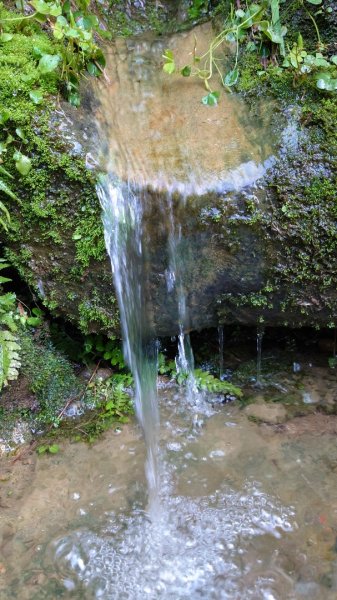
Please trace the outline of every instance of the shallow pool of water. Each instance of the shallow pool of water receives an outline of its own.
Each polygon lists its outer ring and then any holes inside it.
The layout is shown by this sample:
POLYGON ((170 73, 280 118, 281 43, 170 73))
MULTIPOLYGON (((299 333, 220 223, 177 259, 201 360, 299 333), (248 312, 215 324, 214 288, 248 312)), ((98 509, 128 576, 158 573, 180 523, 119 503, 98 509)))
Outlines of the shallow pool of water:
POLYGON ((124 427, 123 432, 111 431, 93 446, 64 443, 60 453, 54 456, 30 457, 1 472, 1 513, 0 596, 5 600, 19 598, 23 600, 51 598, 103 599, 241 599, 335 599, 337 595, 337 503, 336 484, 337 470, 336 417, 315 414, 293 420, 282 428, 255 424, 234 404, 213 408, 201 399, 196 407, 191 407, 176 386, 166 385, 159 390, 161 410, 161 495, 159 508, 149 515, 144 470, 145 449, 139 427, 134 423, 124 427))

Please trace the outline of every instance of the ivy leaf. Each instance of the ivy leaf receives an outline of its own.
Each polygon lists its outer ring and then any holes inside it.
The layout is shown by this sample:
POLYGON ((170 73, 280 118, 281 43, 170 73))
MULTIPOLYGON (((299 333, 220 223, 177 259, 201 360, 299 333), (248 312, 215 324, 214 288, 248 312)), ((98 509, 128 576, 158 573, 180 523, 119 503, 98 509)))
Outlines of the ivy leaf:
POLYGON ((176 68, 175 64, 174 55, 171 49, 166 49, 163 55, 162 55, 166 62, 165 63, 163 67, 164 72, 169 73, 167 74, 172 74, 174 73, 176 68))
POLYGON ((224 82, 227 87, 230 87, 236 84, 238 80, 239 76, 239 72, 237 68, 233 69, 234 70, 229 71, 225 77, 224 82))
POLYGON ((191 74, 191 67, 187 65, 188 66, 183 67, 180 72, 181 72, 181 75, 185 77, 189 77, 191 74))
POLYGON ((32 167, 30 158, 20 152, 16 151, 13 156, 13 158, 16 162, 15 161, 15 165, 20 174, 24 176, 28 174, 32 167))
POLYGON ((41 58, 39 62, 38 68, 41 74, 46 74, 51 72, 54 71, 57 67, 60 61, 60 56, 56 54, 57 55, 44 54, 41 58))
POLYGON ((2 33, 0 36, 0 42, 5 43, 11 41, 13 39, 13 35, 8 33, 2 33))
POLYGON ((62 9, 59 3, 58 2, 50 3, 44 2, 44 0, 31 0, 30 3, 40 15, 50 15, 56 17, 62 14, 62 9))
POLYGON ((322 72, 317 74, 317 76, 316 85, 318 89, 329 91, 333 91, 337 90, 337 79, 332 78, 330 74, 326 72, 322 72))
POLYGON ((39 90, 33 90, 29 92, 30 99, 32 100, 34 104, 38 105, 39 103, 40 105, 43 100, 43 93, 39 90))
POLYGON ((217 105, 218 104, 218 100, 220 96, 220 93, 217 91, 213 92, 211 92, 202 98, 202 102, 204 105, 213 106, 217 105))
POLYGON ((164 64, 163 68, 164 72, 168 73, 169 74, 173 74, 175 71, 175 63, 173 62, 168 62, 164 64))
POLYGON ((76 19, 76 25, 80 28, 89 31, 93 29, 97 29, 99 26, 99 22, 97 16, 93 15, 83 15, 76 19))

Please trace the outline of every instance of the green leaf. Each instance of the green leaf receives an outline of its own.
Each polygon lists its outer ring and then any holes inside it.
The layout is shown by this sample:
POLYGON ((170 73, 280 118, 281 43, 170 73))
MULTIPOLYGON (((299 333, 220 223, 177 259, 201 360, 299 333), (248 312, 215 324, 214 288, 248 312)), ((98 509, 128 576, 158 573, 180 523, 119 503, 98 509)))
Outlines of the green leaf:
POLYGON ((175 63, 173 62, 168 62, 164 64, 163 68, 164 72, 168 73, 169 74, 173 74, 175 71, 175 63))
POLYGON ((28 174, 32 167, 30 158, 20 152, 15 152, 13 156, 13 158, 16 162, 15 161, 15 165, 20 174, 24 176, 28 174))
POLYGON ((305 0, 311 4, 316 5, 320 5, 322 2, 322 0, 305 0))
POLYGON ((13 199, 18 200, 17 196, 15 195, 9 187, 4 181, 0 179, 0 191, 4 192, 6 194, 13 199))
POLYGON ((97 16, 93 15, 82 15, 82 16, 76 19, 76 25, 80 28, 85 30, 90 31, 93 29, 98 29, 99 25, 99 22, 97 16))
POLYGON ((191 74, 191 67, 187 65, 181 69, 181 75, 185 77, 189 77, 191 74))
POLYGON ((332 91, 336 91, 337 89, 337 79, 332 78, 330 74, 326 72, 321 72, 316 75, 316 87, 321 90, 332 91))
POLYGON ((204 105, 213 106, 217 105, 220 95, 220 93, 216 91, 215 92, 211 92, 202 98, 202 102, 204 105))
POLYGON ((41 25, 42 24, 47 20, 47 16, 43 14, 39 13, 35 13, 34 15, 34 19, 38 21, 41 25))
POLYGON ((57 67, 60 61, 60 56, 56 54, 57 55, 44 54, 41 58, 39 62, 38 68, 41 74, 46 74, 51 72, 54 71, 57 67))
POLYGON ((236 68, 232 70, 225 76, 224 82, 227 87, 230 87, 236 84, 238 80, 239 76, 239 72, 237 68, 236 68))
POLYGON ((0 125, 2 125, 6 123, 10 116, 10 112, 4 109, 0 113, 0 125))
POLYGON ((79 107, 81 102, 80 99, 80 94, 77 92, 71 92, 68 96, 68 101, 71 102, 69 103, 75 107, 79 107))
POLYGON ((37 448, 37 452, 40 456, 41 455, 47 452, 48 447, 44 445, 42 445, 37 448))
POLYGON ((168 49, 166 49, 163 55, 161 56, 167 60, 167 61, 174 62, 174 55, 172 50, 168 49))
POLYGON ((51 445, 48 448, 49 453, 54 454, 58 453, 60 449, 59 445, 55 444, 51 445))
POLYGON ((25 143, 29 142, 28 141, 25 136, 23 130, 20 128, 16 128, 15 133, 16 131, 17 136, 25 143))
POLYGON ((336 65, 337 65, 337 55, 334 55, 330 57, 330 62, 331 62, 336 65))
POLYGON ((9 33, 4 33, 0 34, 0 42, 5 43, 11 41, 13 39, 13 35, 9 33))
POLYGON ((42 322, 41 318, 37 317, 28 317, 27 320, 27 324, 32 327, 38 327, 42 322))
POLYGON ((87 65, 87 70, 90 75, 98 77, 101 73, 101 72, 95 64, 94 62, 89 62, 87 65))
POLYGON ((95 52, 94 56, 92 56, 96 64, 103 68, 106 66, 106 60, 104 55, 102 51, 98 48, 95 52))
POLYGON ((34 7, 37 12, 38 13, 42 15, 50 15, 56 17, 62 14, 62 9, 61 5, 57 2, 51 3, 44 2, 43 0, 30 0, 30 4, 34 7))
POLYGON ((43 99, 43 94, 41 90, 33 90, 29 92, 29 96, 33 103, 37 105, 42 103, 43 99))
POLYGON ((0 173, 2 173, 2 174, 7 176, 11 179, 15 179, 14 178, 5 168, 0 165, 0 173))

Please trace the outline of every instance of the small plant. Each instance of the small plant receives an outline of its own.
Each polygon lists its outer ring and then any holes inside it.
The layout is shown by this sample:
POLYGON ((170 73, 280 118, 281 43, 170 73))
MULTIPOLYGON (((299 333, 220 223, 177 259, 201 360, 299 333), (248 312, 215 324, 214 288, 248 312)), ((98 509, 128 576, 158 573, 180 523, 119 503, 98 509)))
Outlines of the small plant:
POLYGON ((204 371, 200 369, 195 369, 193 374, 196 382, 197 388, 203 391, 207 391, 215 393, 221 393, 226 394, 234 396, 238 398, 242 397, 242 391, 236 386, 227 381, 223 381, 217 378, 208 371, 204 371))
POLYGON ((310 54, 305 50, 302 36, 299 33, 297 41, 289 51, 283 62, 282 67, 290 69, 294 72, 294 83, 297 84, 299 83, 310 74, 312 75, 317 88, 322 90, 333 91, 337 90, 337 55, 334 55, 329 58, 325 58, 321 52, 317 52, 314 54, 310 54))
POLYGON ((237 83, 239 77, 238 62, 240 44, 245 41, 249 41, 251 49, 268 42, 279 46, 281 55, 285 55, 284 44, 284 38, 287 29, 281 26, 279 12, 279 1, 270 0, 259 4, 248 4, 245 10, 239 8, 235 10, 232 4, 230 15, 223 29, 212 41, 207 52, 199 57, 196 52, 196 43, 192 55, 192 62, 178 69, 173 53, 169 48, 163 53, 165 63, 162 69, 169 74, 179 71, 183 77, 196 76, 202 80, 209 95, 202 98, 202 103, 213 106, 217 104, 220 94, 211 89, 210 85, 214 74, 218 74, 223 87, 229 89, 237 83), (215 53, 227 42, 234 42, 236 47, 234 63, 231 69, 224 73, 222 64, 224 59, 215 53), (252 40, 246 39, 252 34, 252 40), (268 12, 270 9, 270 17, 268 12))
MULTIPOLYGON (((246 52, 260 52, 262 66, 266 67, 270 64, 277 65, 279 56, 283 59, 282 69, 290 69, 294 71, 294 80, 299 82, 311 73, 318 89, 330 92, 337 90, 337 56, 333 56, 329 59, 322 54, 323 46, 316 21, 312 13, 308 10, 307 3, 318 7, 322 4, 322 0, 298 0, 312 21, 316 32, 318 52, 311 54, 307 53, 303 47, 303 40, 301 34, 286 56, 285 37, 288 29, 282 25, 281 19, 280 0, 263 0, 259 3, 246 3, 245 8, 235 8, 232 3, 230 13, 221 32, 212 40, 208 49, 202 56, 197 55, 197 47, 196 42, 192 53, 192 59, 190 63, 181 67, 177 65, 176 59, 171 49, 166 49, 163 55, 164 62, 163 69, 167 74, 179 73, 184 77, 197 77, 202 80, 208 93, 202 99, 202 103, 209 106, 216 106, 220 97, 220 92, 213 89, 212 82, 215 74, 219 76, 221 84, 225 89, 230 90, 237 84, 240 76, 238 65, 240 46, 246 45, 246 52), (224 71, 224 56, 219 55, 219 50, 227 43, 235 43, 235 56, 231 69, 224 71)), ((279 73, 283 72, 280 66, 279 73)))
MULTIPOLYGON (((18 371, 21 364, 19 352, 21 348, 16 335, 17 327, 17 323, 15 319, 16 305, 16 296, 12 293, 0 294, 0 390, 11 380, 15 380, 18 376, 18 371)), ((0 268, 4 268, 8 265, 0 258, 0 268)), ((0 280, 8 279, 1 277, 0 280)))
POLYGON ((331 369, 335 369, 337 366, 337 356, 331 356, 333 357, 329 357, 328 362, 329 366, 331 369))
MULTIPOLYGON (((51 54, 43 52, 40 48, 35 47, 35 57, 38 64, 38 70, 42 78, 58 69, 65 86, 66 97, 73 106, 79 106, 80 102, 79 86, 80 76, 86 73, 92 76, 98 76, 103 72, 105 65, 105 59, 102 51, 96 43, 95 35, 105 36, 105 32, 100 28, 97 16, 89 11, 90 0, 79 0, 72 2, 57 0, 32 0, 20 3, 20 8, 23 12, 13 16, 6 16, 0 19, 0 26, 3 31, 0 35, 0 43, 6 43, 11 41, 13 37, 13 32, 20 31, 30 21, 50 31, 56 41, 60 42, 58 52, 51 54), (4 31, 9 27, 10 31, 4 31)), ((32 88, 30 96, 35 105, 43 102, 43 91, 38 88, 32 88)))
POLYGON ((89 335, 85 337, 84 346, 84 351, 82 354, 82 358, 85 362, 89 360, 97 362, 99 360, 107 361, 112 367, 116 367, 120 370, 126 369, 122 349, 119 341, 115 339, 108 339, 101 335, 89 335))
POLYGON ((58 444, 52 444, 50 445, 42 445, 37 447, 37 451, 36 449, 38 455, 49 454, 57 454, 60 450, 60 448, 58 444))
MULTIPOLYGON (((236 386, 227 381, 222 381, 209 372, 201 369, 194 369, 193 374, 195 384, 198 390, 203 391, 207 391, 213 393, 227 394, 239 398, 242 396, 242 391, 236 386)), ((185 385, 188 381, 190 374, 187 372, 178 371, 176 367, 175 361, 166 361, 164 354, 159 353, 158 358, 158 372, 163 375, 168 375, 174 379, 179 385, 185 385)))
POLYGON ((192 0, 191 6, 188 10, 188 15, 191 20, 195 20, 201 17, 202 15, 207 13, 209 2, 208 0, 192 0))

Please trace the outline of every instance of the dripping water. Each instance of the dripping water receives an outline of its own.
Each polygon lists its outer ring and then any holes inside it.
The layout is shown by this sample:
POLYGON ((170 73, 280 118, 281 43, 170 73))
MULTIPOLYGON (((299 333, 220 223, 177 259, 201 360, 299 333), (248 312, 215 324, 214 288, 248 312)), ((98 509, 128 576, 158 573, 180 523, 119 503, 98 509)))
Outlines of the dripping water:
POLYGON ((133 190, 130 184, 118 183, 112 176, 108 176, 100 182, 97 189, 103 212, 103 220, 106 246, 110 257, 115 287, 119 308, 125 359, 132 373, 134 380, 136 413, 143 430, 147 449, 146 472, 149 491, 149 510, 154 515, 159 507, 158 433, 159 421, 156 386, 157 366, 157 347, 148 317, 146 289, 147 270, 146 251, 143 239, 143 212, 141 195, 133 190))
MULTIPOLYGON (((168 213, 169 217, 168 222, 168 267, 165 274, 166 275, 167 291, 169 294, 176 293, 176 298, 179 334, 178 335, 178 353, 176 359, 176 366, 178 374, 186 379, 187 393, 187 397, 190 404, 195 404, 197 397, 197 388, 194 373, 194 357, 191 343, 190 336, 187 332, 189 328, 189 316, 185 283, 187 279, 188 260, 184 250, 182 228, 181 224, 175 216, 174 203, 173 197, 170 193, 167 197, 168 213)), ((178 206, 177 211, 181 208, 185 208, 186 200, 183 196, 179 201, 180 206, 178 206)))
POLYGON ((256 377, 256 383, 259 387, 261 385, 262 355, 262 344, 264 333, 264 329, 258 326, 257 331, 257 337, 256 341, 257 347, 257 356, 256 377))
POLYGON ((218 328, 219 348, 219 378, 222 379, 224 374, 224 326, 219 326, 218 328))

